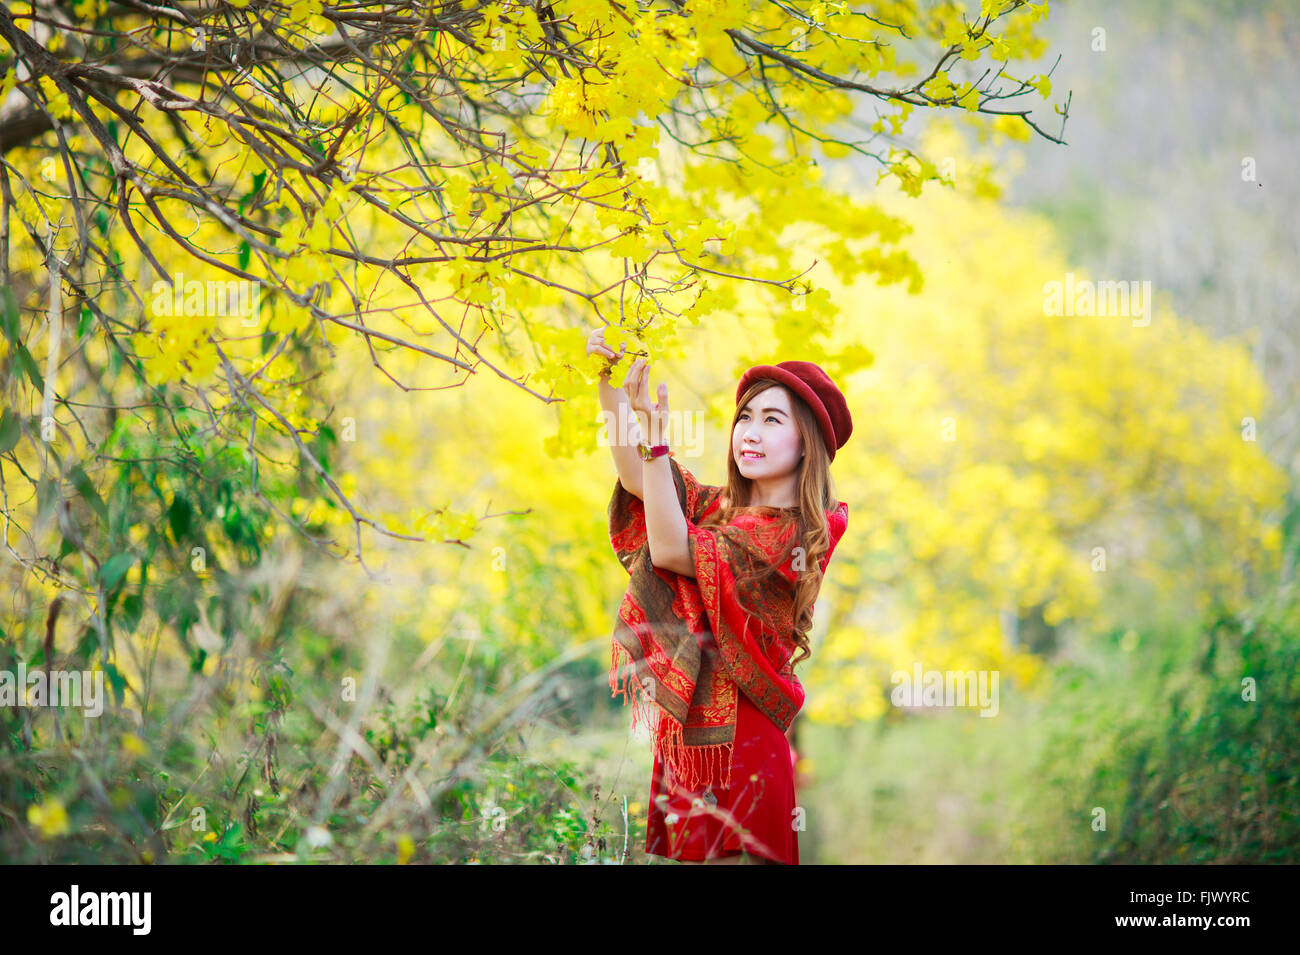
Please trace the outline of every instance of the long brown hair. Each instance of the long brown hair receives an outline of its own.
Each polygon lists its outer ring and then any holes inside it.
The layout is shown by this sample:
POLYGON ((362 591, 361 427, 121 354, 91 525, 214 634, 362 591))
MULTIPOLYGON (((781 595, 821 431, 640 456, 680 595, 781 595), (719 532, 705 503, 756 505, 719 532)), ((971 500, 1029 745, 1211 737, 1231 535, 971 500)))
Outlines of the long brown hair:
POLYGON ((721 506, 701 520, 702 525, 728 523, 744 505, 736 505, 731 502, 751 500, 754 481, 742 475, 734 458, 732 440, 737 421, 744 408, 758 394, 774 385, 782 388, 789 397, 795 424, 802 441, 804 453, 797 470, 797 504, 790 508, 765 508, 796 527, 790 546, 780 562, 744 570, 737 578, 737 584, 757 582, 761 585, 777 575, 796 547, 803 547, 803 570, 796 574, 793 618, 795 622, 793 639, 797 649, 789 664, 791 668, 810 656, 808 633, 811 627, 813 606, 820 589, 822 579, 820 560, 828 552, 830 542, 826 512, 836 510, 838 503, 829 472, 830 461, 816 417, 804 400, 774 379, 756 379, 745 391, 737 402, 728 436, 727 471, 728 479, 721 498, 721 506))

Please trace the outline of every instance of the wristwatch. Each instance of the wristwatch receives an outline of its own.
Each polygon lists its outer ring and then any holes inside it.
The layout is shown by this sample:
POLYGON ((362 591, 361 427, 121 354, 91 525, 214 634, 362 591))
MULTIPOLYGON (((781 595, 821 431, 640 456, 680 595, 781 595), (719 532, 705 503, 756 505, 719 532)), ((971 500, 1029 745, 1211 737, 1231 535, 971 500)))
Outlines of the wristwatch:
POLYGON ((666 444, 660 444, 653 447, 643 442, 638 442, 638 450, 641 457, 644 461, 649 461, 668 453, 670 447, 666 444))

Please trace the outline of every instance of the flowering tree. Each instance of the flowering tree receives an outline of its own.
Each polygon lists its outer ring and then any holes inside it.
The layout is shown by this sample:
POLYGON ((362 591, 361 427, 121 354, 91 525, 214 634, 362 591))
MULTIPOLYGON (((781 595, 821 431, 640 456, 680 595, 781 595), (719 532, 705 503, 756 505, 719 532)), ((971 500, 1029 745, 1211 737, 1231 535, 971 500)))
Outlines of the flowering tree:
MULTIPOLYGON (((333 419, 330 371, 341 350, 363 349, 373 367, 399 390, 454 387, 485 371, 540 401, 563 401, 586 387, 595 366, 576 345, 591 320, 612 324, 610 344, 633 338, 631 354, 670 352, 678 323, 733 304, 739 283, 753 283, 799 305, 776 332, 814 356, 835 307, 805 276, 813 264, 779 236, 783 225, 816 226, 835 238, 827 254, 836 273, 921 288, 917 264, 895 245, 909 225, 873 203, 849 205, 823 180, 818 155, 896 178, 913 197, 927 180, 951 182, 951 170, 907 147, 904 124, 916 108, 950 109, 1002 135, 1056 140, 1018 99, 1051 94, 1050 79, 1007 68, 1043 51, 1032 31, 1047 5, 985 0, 973 19, 954 3, 788 4, 717 0, 639 4, 574 0, 561 3, 257 2, 163 3, 51 0, 0 7, 0 268, 4 399, 0 448, 8 553, 50 593, 49 640, 62 594, 75 593, 88 607, 78 649, 112 651, 114 620, 130 630, 150 602, 149 567, 165 573, 171 590, 159 612, 184 636, 197 624, 210 570, 253 563, 279 523, 294 526, 321 548, 361 556, 363 527, 398 538, 464 540, 474 519, 443 508, 409 529, 369 516, 332 462, 348 420, 333 419), (339 546, 322 532, 330 523, 355 530, 355 547, 339 546), (419 358, 416 373, 394 370, 399 356, 419 358)), ((547 451, 564 456, 589 440, 590 423, 565 414, 547 451)), ((871 361, 863 346, 834 356, 844 371, 871 361)), ((237 620, 244 604, 228 595, 227 617, 237 620)))

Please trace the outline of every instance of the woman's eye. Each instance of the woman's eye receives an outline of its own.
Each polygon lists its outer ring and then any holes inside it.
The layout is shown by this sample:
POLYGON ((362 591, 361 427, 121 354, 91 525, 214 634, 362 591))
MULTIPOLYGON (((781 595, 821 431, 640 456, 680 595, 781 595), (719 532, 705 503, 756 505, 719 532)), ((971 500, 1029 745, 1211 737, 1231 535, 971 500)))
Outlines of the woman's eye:
POLYGON ((779 420, 772 416, 768 416, 767 420, 770 421, 778 421, 779 424, 779 420))

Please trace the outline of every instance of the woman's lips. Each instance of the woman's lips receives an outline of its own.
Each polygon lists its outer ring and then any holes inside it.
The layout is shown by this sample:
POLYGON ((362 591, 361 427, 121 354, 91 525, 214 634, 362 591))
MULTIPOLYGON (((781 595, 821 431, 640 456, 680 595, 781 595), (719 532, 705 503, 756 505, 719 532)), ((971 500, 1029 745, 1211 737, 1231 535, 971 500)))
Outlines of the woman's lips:
POLYGON ((745 451, 741 456, 743 459, 754 460, 763 457, 763 455, 757 453, 745 451))

